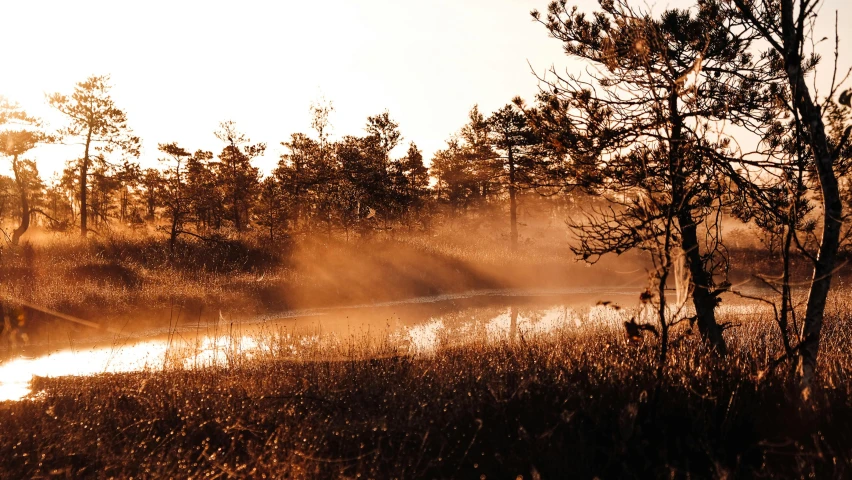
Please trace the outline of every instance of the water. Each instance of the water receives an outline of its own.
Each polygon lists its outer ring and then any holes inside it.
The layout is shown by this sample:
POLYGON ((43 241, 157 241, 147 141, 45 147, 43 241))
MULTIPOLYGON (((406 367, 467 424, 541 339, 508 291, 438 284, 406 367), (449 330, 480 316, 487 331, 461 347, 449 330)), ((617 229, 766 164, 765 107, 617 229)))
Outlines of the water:
POLYGON ((6 360, 0 363, 0 400, 19 400, 33 393, 29 385, 34 376, 50 377, 157 370, 168 368, 196 368, 214 365, 228 366, 245 359, 258 358, 324 359, 345 356, 353 351, 369 351, 371 346, 378 353, 429 355, 442 346, 475 340, 488 342, 513 341, 520 335, 544 334, 563 328, 582 328, 590 326, 619 329, 622 322, 641 312, 636 291, 580 290, 548 292, 511 291, 483 291, 355 307, 281 312, 250 319, 236 319, 222 311, 208 321, 188 323, 178 318, 176 324, 166 328, 105 336, 81 335, 62 339, 36 338, 24 349, 7 351, 6 360), (596 304, 602 300, 622 305, 623 310, 596 304))

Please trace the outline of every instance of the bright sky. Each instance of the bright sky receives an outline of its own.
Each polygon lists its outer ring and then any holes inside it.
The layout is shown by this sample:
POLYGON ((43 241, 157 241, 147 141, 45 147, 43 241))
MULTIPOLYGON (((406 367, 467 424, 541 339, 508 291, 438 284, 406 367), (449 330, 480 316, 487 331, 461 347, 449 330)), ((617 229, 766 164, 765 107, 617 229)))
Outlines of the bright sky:
MULTIPOLYGON (((310 130, 309 104, 323 96, 334 103, 335 111, 331 118, 334 136, 362 135, 366 117, 387 110, 400 124, 405 140, 417 142, 427 160, 466 120, 467 112, 477 102, 484 113, 496 110, 517 94, 531 101, 539 87, 529 65, 542 72, 553 64, 567 66, 560 44, 529 18, 530 9, 546 10, 548 0, 368 0, 199 2, 177 1, 120 2, 91 0, 29 1, 1 0, 4 20, 0 33, 3 66, 0 70, 0 92, 58 128, 63 121, 44 104, 44 92, 71 93, 74 84, 92 74, 111 74, 115 103, 127 112, 130 126, 143 140, 142 166, 156 166, 157 144, 175 141, 189 150, 208 149, 218 153, 222 146, 212 134, 220 121, 231 119, 254 141, 267 142, 269 152, 255 163, 267 172, 274 166, 290 133, 310 130)), ((827 0, 822 10, 821 35, 833 37, 834 10, 841 10, 842 65, 852 65, 852 7, 847 0, 827 0)), ((47 177, 80 154, 77 147, 52 147, 35 152, 42 176, 47 177)), ((655 3, 654 10, 691 3, 685 0, 655 3)), ((592 12, 598 4, 590 0, 578 0, 581 11, 592 12)))

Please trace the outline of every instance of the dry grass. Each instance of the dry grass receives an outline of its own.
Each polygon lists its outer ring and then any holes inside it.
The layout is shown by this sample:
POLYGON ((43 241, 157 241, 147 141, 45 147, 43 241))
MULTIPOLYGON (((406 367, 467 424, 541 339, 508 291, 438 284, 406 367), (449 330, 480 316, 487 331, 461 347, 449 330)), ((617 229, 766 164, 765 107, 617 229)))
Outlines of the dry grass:
MULTIPOLYGON (((489 288, 542 287, 562 286, 577 282, 577 270, 588 276, 588 269, 574 264, 562 249, 527 248, 516 254, 508 253, 504 239, 482 232, 466 239, 440 232, 437 237, 417 232, 402 234, 378 234, 371 238, 346 240, 321 236, 300 239, 297 245, 287 242, 271 244, 263 238, 246 235, 238 239, 221 236, 207 242, 188 237, 179 241, 175 252, 170 254, 166 237, 120 234, 82 241, 73 237, 47 237, 34 244, 5 248, 0 255, 0 293, 64 313, 120 327, 129 319, 164 326, 173 307, 178 306, 197 314, 213 314, 221 309, 247 316, 288 309, 352 305, 489 288)), ((37 315, 31 324, 52 326, 52 318, 37 315)))
POLYGON ((810 408, 803 409, 790 389, 786 368, 765 371, 779 349, 773 326, 766 318, 753 320, 730 332, 731 355, 723 360, 708 353, 690 337, 675 348, 662 378, 656 378, 652 343, 637 347, 626 344, 619 333, 604 329, 562 330, 548 335, 523 337, 513 344, 473 341, 461 346, 445 346, 432 356, 402 356, 396 343, 347 342, 293 356, 285 344, 256 359, 233 357, 226 366, 37 381, 41 394, 34 399, 0 405, 0 478, 59 477, 431 478, 619 478, 845 477, 852 471, 852 385, 848 380, 852 365, 852 308, 842 297, 834 301, 826 327, 819 385, 810 408))
MULTIPOLYGON (((657 378, 653 340, 640 347, 626 344, 619 332, 595 328, 558 330, 545 335, 527 334, 514 343, 443 337, 435 354, 411 354, 395 340, 303 343, 281 332, 270 332, 262 354, 245 355, 235 348, 216 366, 187 366, 180 351, 173 351, 166 370, 79 378, 36 379, 34 399, 0 404, 0 478, 66 477, 427 478, 621 478, 843 477, 852 474, 852 349, 852 307, 845 288, 833 298, 824 332, 819 383, 808 409, 794 395, 787 366, 767 369, 781 351, 777 330, 768 318, 750 314, 725 318, 742 325, 728 332, 730 356, 718 359, 689 336, 674 347, 662 378, 657 378)), ((554 239, 532 237, 518 253, 509 252, 484 226, 467 228, 464 238, 437 229, 435 236, 387 235, 356 241, 317 237, 294 244, 267 245, 262 239, 182 241, 171 256, 162 238, 114 236, 83 243, 65 237, 2 252, 0 278, 5 292, 66 313, 126 323, 129 312, 166 324, 176 304, 189 316, 218 311, 257 313, 284 309, 372 302, 477 289, 603 283, 617 279, 605 264, 600 270, 571 265, 565 248, 539 248, 554 239)), ((639 261, 619 259, 610 270, 632 270, 639 261)), ((41 328, 55 327, 42 317, 41 328)))

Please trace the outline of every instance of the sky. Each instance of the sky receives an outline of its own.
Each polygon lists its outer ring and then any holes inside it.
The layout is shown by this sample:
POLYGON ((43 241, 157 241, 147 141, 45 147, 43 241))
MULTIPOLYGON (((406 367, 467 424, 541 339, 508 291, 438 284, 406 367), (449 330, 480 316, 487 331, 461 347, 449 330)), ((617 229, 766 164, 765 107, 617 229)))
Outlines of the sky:
MULTIPOLYGON (((310 104, 325 97, 336 108, 331 117, 333 137, 363 134, 367 116, 387 111, 399 124, 405 141, 394 153, 401 156, 411 140, 421 148, 427 161, 466 122, 468 110, 476 103, 486 115, 519 96, 531 101, 539 88, 534 71, 542 74, 552 65, 573 71, 582 67, 565 59, 559 42, 549 37, 545 28, 531 20, 530 9, 546 10, 548 0, 367 0, 198 2, 153 0, 148 2, 0 0, 4 21, 0 31, 0 93, 19 103, 30 113, 45 119, 52 128, 62 127, 63 119, 44 103, 45 92, 72 93, 74 84, 93 74, 110 74, 113 100, 128 114, 128 124, 143 141, 142 166, 157 166, 157 143, 178 142, 184 149, 220 151, 223 145, 213 135, 220 121, 233 120, 253 142, 267 142, 267 153, 254 164, 269 173, 285 150, 280 144, 296 132, 310 132, 310 104)), ((820 35, 833 37, 834 10, 840 10, 841 65, 852 65, 852 4, 846 0, 825 0, 818 28, 820 35)), ((45 179, 81 152, 69 146, 52 146, 32 152, 45 179)), ((655 11, 691 3, 685 0, 643 4, 655 11)), ((582 11, 593 12, 598 3, 588 0, 576 1, 582 11)))

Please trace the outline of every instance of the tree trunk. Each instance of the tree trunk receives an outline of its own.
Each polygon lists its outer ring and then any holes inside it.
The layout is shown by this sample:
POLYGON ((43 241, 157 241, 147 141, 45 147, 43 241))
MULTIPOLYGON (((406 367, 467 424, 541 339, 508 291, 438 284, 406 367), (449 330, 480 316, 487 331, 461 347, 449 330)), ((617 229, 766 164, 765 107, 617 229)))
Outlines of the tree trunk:
POLYGON ((665 289, 667 281, 672 265, 671 257, 672 241, 672 227, 673 221, 670 205, 666 220, 665 233, 665 237, 661 261, 661 273, 659 278, 658 291, 658 305, 657 314, 660 327, 660 348, 657 367, 657 378, 661 380, 667 360, 669 333, 669 324, 667 320, 667 301, 665 289))
POLYGON ((86 238, 87 234, 87 174, 89 163, 89 153, 92 133, 90 128, 86 141, 84 155, 80 169, 80 208, 81 230, 81 237, 86 238))
POLYGON ((236 190, 233 199, 233 208, 232 206, 234 216, 233 217, 235 228, 238 233, 242 231, 241 217, 240 210, 239 201, 236 195, 236 190))
POLYGON ((126 223, 127 212, 128 208, 129 201, 128 196, 129 194, 127 186, 122 187, 121 205, 120 214, 122 224, 126 223))
POLYGON ((823 225, 822 238, 813 273, 802 330, 802 339, 797 368, 802 396, 807 399, 816 372, 821 333, 826 303, 835 266, 842 222, 842 207, 837 179, 834 169, 834 159, 828 143, 820 109, 813 101, 807 85, 800 54, 800 48, 803 38, 794 20, 794 0, 781 0, 781 22, 784 53, 785 69, 792 92, 794 105, 801 117, 804 127, 808 130, 815 167, 820 183, 823 202, 823 225))
POLYGON ((518 242, 517 215, 516 187, 515 180, 515 169, 512 146, 509 146, 508 151, 509 175, 509 182, 510 212, 510 219, 511 229, 510 233, 511 241, 511 248, 513 252, 517 250, 518 242))
POLYGON ((678 216, 678 222, 680 227, 682 239, 682 248, 686 257, 692 279, 693 291, 692 297, 696 313, 696 320, 701 338, 722 355, 727 354, 727 347, 722 332, 721 326, 717 324, 715 316, 715 308, 717 304, 717 298, 711 290, 711 276, 704 268, 699 249, 696 224, 689 211, 682 211, 678 216))
POLYGON ((691 276, 693 288, 692 298, 696 311, 696 318, 702 339, 720 354, 725 355, 727 351, 721 328, 715 321, 716 296, 710 292, 712 277, 704 268, 697 236, 697 226, 689 209, 688 200, 681 183, 683 166, 681 162, 680 151, 683 140, 683 120, 678 111, 678 95, 675 88, 670 92, 668 100, 672 127, 669 152, 669 166, 672 178, 672 201, 677 209, 677 219, 681 232, 681 247, 686 257, 691 276))
POLYGON ((173 215, 171 229, 169 244, 169 248, 171 253, 173 253, 176 242, 178 226, 178 214, 174 213, 173 215))
POLYGON ((21 212, 20 224, 13 232, 12 238, 11 240, 13 245, 18 245, 21 237, 28 229, 30 222, 30 212, 28 200, 28 196, 26 186, 19 170, 18 159, 18 155, 15 155, 12 162, 16 185, 17 185, 20 198, 21 212))

